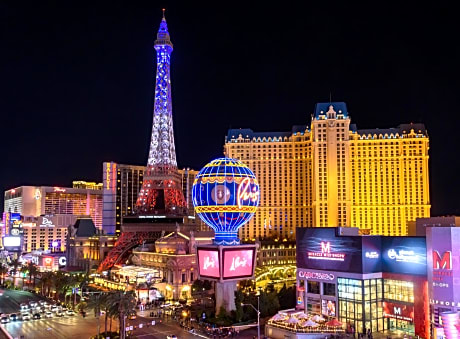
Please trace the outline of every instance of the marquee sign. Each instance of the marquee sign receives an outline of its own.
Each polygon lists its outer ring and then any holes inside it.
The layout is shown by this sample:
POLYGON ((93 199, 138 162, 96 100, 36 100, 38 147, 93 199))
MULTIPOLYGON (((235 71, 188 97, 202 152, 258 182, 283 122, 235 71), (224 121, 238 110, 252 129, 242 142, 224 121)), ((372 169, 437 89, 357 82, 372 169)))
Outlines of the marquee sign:
POLYGON ((307 254, 309 259, 327 260, 340 261, 344 261, 345 259, 345 255, 346 254, 342 253, 331 252, 331 243, 328 241, 321 241, 321 252, 308 252, 307 254))
POLYGON ((299 278, 312 279, 320 280, 333 281, 335 278, 334 274, 330 273, 315 272, 307 271, 302 271, 301 269, 298 273, 299 278))

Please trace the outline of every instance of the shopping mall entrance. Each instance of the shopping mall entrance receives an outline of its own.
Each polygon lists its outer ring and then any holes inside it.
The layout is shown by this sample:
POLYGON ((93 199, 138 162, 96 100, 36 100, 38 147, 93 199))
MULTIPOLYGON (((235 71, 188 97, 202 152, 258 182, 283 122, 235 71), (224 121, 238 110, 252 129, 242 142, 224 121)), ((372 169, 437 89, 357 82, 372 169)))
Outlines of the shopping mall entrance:
POLYGON ((412 321, 402 320, 390 318, 388 320, 387 318, 388 324, 388 329, 391 331, 401 331, 410 334, 415 334, 415 330, 414 325, 412 321))

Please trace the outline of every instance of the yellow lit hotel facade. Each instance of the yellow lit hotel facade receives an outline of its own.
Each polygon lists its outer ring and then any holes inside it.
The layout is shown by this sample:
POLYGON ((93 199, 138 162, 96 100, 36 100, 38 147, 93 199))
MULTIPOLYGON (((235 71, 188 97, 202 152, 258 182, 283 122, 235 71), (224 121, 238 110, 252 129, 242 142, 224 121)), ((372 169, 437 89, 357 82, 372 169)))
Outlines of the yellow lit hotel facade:
POLYGON ((291 132, 254 132, 249 129, 230 129, 225 144, 226 156, 242 160, 253 170, 259 181, 261 190, 260 205, 253 219, 240 229, 240 237, 245 240, 276 235, 282 238, 293 238, 297 226, 314 227, 352 226, 368 231, 372 234, 391 235, 407 235, 407 221, 430 216, 428 165, 429 138, 423 124, 401 124, 397 128, 383 129, 359 130, 351 123, 345 103, 341 102, 317 103, 310 126, 294 126, 291 132))

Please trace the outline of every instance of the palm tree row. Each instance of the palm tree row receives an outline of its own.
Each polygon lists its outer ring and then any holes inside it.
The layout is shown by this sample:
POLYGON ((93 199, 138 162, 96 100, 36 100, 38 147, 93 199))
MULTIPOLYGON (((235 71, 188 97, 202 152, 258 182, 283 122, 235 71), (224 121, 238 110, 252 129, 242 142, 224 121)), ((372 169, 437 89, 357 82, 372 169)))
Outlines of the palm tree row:
MULTIPOLYGON (((104 325, 105 323, 104 333, 107 335, 108 320, 110 319, 110 327, 109 331, 111 332, 112 328, 112 319, 118 318, 120 339, 124 339, 125 337, 124 331, 125 325, 125 317, 135 311, 136 301, 135 295, 133 291, 129 291, 125 292, 121 291, 113 291, 111 292, 105 292, 95 293, 91 296, 87 306, 89 309, 93 309, 98 320, 98 324, 101 311, 104 311, 105 315, 104 325)), ((100 334, 100 326, 98 325, 98 338, 100 334)))

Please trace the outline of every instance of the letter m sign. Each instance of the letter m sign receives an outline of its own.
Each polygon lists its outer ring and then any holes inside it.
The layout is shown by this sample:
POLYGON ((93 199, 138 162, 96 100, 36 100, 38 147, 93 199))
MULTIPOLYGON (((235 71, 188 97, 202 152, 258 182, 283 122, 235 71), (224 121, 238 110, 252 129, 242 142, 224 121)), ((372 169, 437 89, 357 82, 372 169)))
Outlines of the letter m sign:
POLYGON ((433 251, 432 253, 433 257, 433 269, 444 269, 451 270, 452 268, 452 260, 451 251, 447 251, 443 253, 442 258, 438 251, 434 250, 433 251))
POLYGON ((321 252, 324 253, 330 253, 330 242, 321 242, 321 252))

